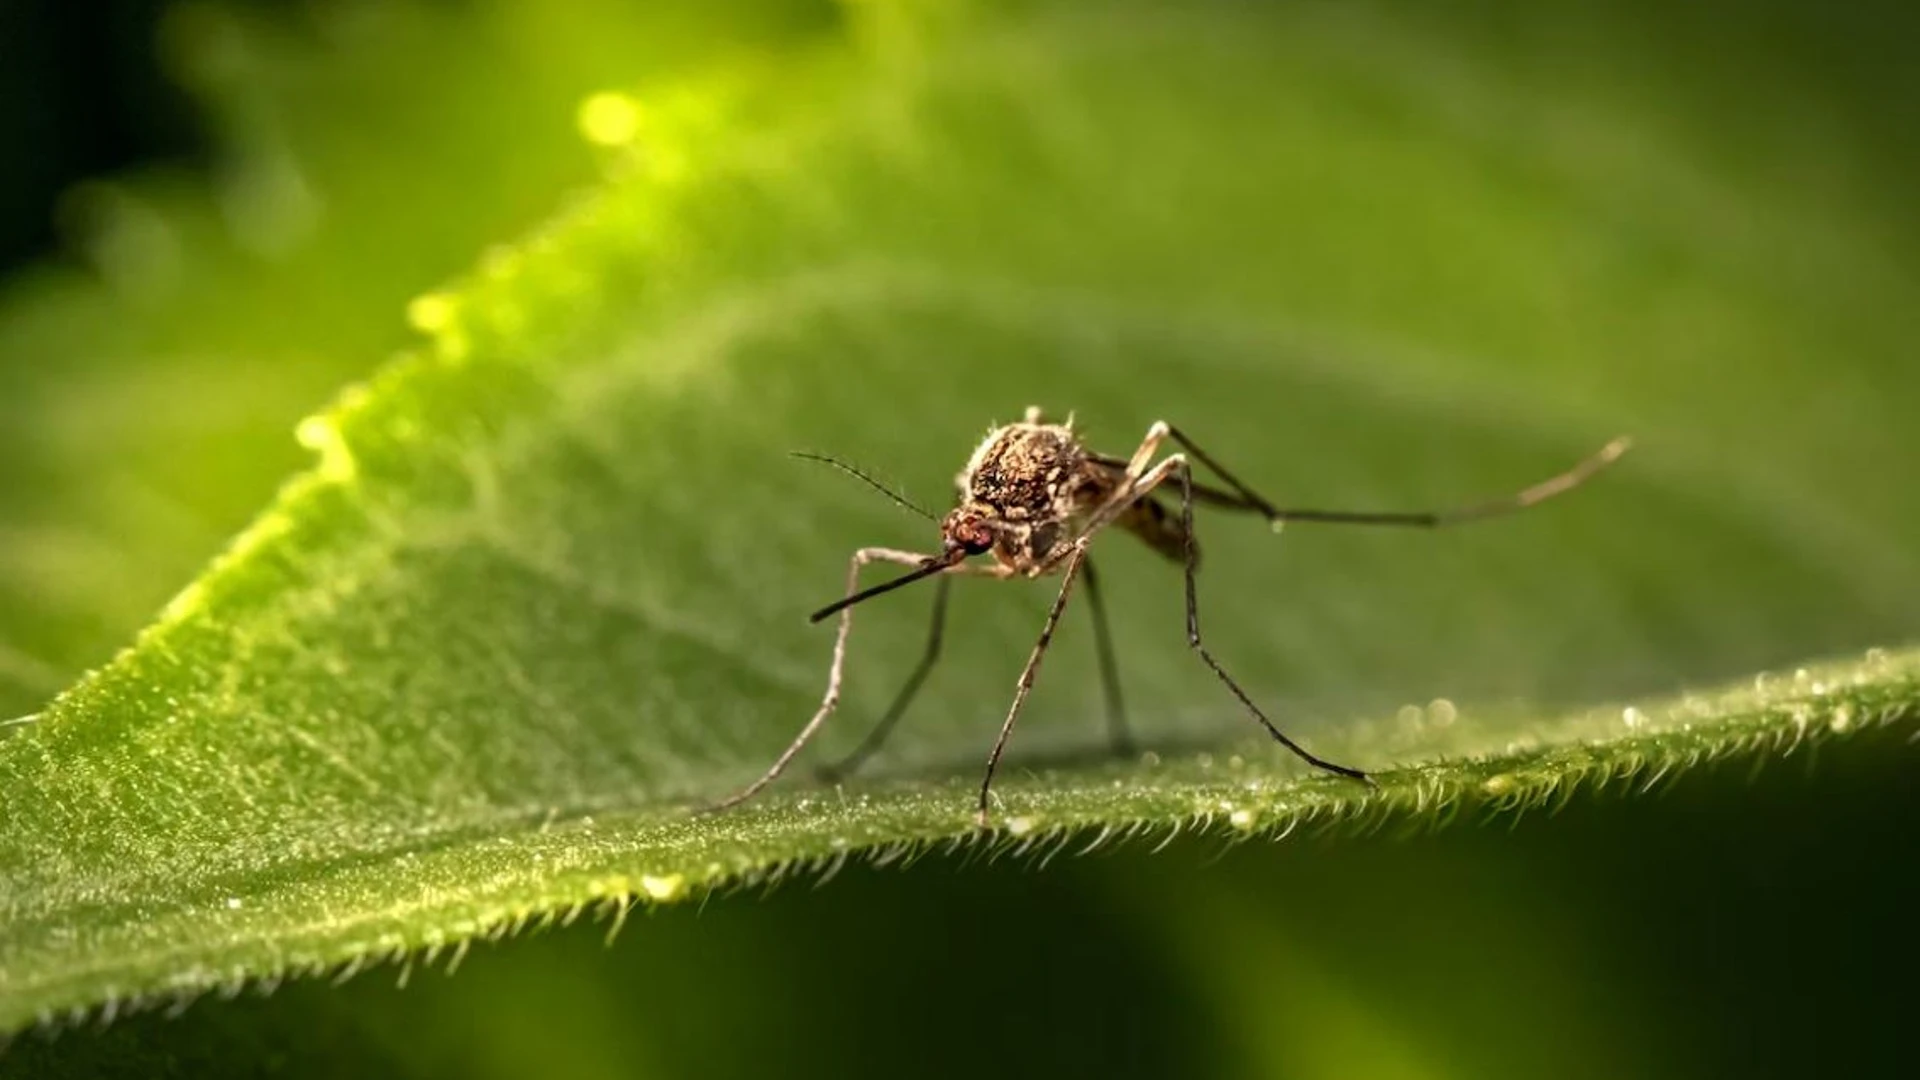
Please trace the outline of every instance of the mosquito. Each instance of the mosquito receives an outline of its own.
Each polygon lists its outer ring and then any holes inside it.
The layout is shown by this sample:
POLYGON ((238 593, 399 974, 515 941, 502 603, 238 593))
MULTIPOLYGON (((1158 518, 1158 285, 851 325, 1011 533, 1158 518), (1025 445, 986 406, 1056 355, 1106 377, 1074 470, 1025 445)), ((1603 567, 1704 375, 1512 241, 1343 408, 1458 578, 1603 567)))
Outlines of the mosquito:
POLYGON ((1049 423, 1039 407, 1028 407, 1022 421, 992 428, 957 477, 959 503, 938 519, 859 470, 833 458, 801 453, 849 473, 940 525, 940 550, 932 555, 882 547, 860 547, 849 560, 844 596, 809 615, 813 623, 840 616, 825 693, 813 717, 758 779, 707 809, 721 811, 751 799, 781 776, 837 709, 854 606, 922 580, 935 579, 932 622, 922 658, 875 728, 850 756, 822 772, 829 780, 847 775, 878 749, 912 701, 940 654, 950 582, 958 574, 1008 579, 1061 575, 1060 586, 1015 687, 1014 696, 986 763, 975 820, 982 829, 990 825, 990 792, 996 770, 1076 584, 1084 580, 1094 623, 1110 739, 1121 754, 1131 749, 1106 613, 1089 550, 1093 537, 1109 525, 1125 529, 1162 555, 1183 564, 1187 643, 1267 734, 1311 767, 1372 785, 1367 772, 1318 757, 1283 733, 1218 662, 1203 642, 1195 581, 1200 557, 1194 526, 1194 504, 1262 515, 1276 531, 1287 522, 1435 528, 1499 516, 1533 506, 1579 486, 1628 451, 1630 439, 1618 437, 1568 470, 1513 494, 1444 510, 1391 512, 1279 508, 1252 490, 1179 429, 1163 421, 1152 424, 1130 458, 1089 451, 1076 432, 1071 414, 1064 423, 1049 423), (907 566, 908 572, 862 590, 861 570, 874 562, 907 566), (1205 467, 1223 487, 1195 480, 1193 462, 1205 467), (1178 488, 1177 513, 1163 501, 1169 483, 1178 488), (1170 439, 1180 449, 1155 462, 1161 446, 1170 439))

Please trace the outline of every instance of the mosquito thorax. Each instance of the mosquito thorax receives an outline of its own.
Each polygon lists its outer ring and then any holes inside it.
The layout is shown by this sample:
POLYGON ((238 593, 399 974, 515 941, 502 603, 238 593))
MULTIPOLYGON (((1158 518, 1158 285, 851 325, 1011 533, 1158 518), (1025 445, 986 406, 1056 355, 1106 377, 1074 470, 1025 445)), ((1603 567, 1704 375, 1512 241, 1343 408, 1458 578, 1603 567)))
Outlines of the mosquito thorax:
POLYGON ((1092 463, 1077 436, 1068 425, 1024 422, 994 428, 982 442, 957 480, 963 501, 980 512, 1008 523, 1033 523, 1070 518, 1088 507, 1104 473, 1092 463))
POLYGON ((962 519, 990 531, 995 559, 1012 570, 1027 574, 1042 573, 1055 566, 1076 530, 1071 528, 1112 492, 1110 471, 1091 457, 1070 424, 1044 423, 1033 409, 1024 421, 993 428, 975 450, 957 481, 961 501, 948 522, 962 519))

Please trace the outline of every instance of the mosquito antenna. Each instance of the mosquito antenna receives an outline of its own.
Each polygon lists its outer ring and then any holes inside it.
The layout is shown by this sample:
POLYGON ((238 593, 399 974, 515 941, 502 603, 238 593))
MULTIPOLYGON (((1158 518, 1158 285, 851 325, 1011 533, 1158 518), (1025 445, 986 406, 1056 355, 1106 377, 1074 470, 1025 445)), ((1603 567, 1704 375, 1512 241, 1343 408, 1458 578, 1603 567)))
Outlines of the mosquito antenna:
POLYGON ((940 518, 912 502, 904 496, 855 466, 834 457, 803 451, 790 451, 791 456, 826 464, 838 469, 860 480, 885 495, 896 504, 930 521, 938 522, 940 518))
POLYGON ((839 600, 820 609, 809 616, 809 621, 817 623, 851 606, 939 573, 950 568, 966 556, 963 548, 953 548, 951 554, 932 559, 920 567, 905 574, 839 600))
POLYGON ((0 721, 0 728, 16 726, 22 726, 36 722, 41 718, 41 714, 35 713, 0 721))

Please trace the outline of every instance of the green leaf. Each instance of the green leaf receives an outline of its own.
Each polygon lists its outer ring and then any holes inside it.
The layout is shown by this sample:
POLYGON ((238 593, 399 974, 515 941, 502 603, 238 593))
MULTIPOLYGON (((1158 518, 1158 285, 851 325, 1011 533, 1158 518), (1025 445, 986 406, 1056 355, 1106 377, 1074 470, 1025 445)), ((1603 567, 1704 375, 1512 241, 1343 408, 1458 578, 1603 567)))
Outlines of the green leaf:
MULTIPOLYGON (((1480 806, 1534 803, 1587 779, 1648 781, 1721 754, 1775 755, 1817 736, 1915 720, 1917 655, 1898 652, 1754 683, 1748 672, 1903 637, 1920 568, 1899 538, 1920 499, 1858 465, 1912 456, 1903 413, 1920 376, 1905 359, 1914 285, 1875 227, 1889 204, 1837 176, 1754 176, 1694 151, 1633 100, 1532 69, 1424 63, 1466 46, 1375 16, 1222 7, 994 10, 931 27, 884 9, 853 11, 845 45, 720 67, 639 94, 634 143, 608 147, 603 190, 409 313, 431 340, 300 431, 320 458, 129 651, 1 745, 1 1024, 255 978, 448 950, 533 922, 931 843, 972 837, 970 790, 1049 595, 1046 588, 973 583, 958 592, 944 665, 869 782, 810 789, 804 774, 730 817, 685 812, 757 775, 813 710, 829 642, 800 616, 837 592, 852 547, 926 545, 930 530, 857 485, 784 456, 812 446, 867 464, 932 504, 985 425, 1033 402, 1077 414, 1098 445, 1124 454, 1154 418, 1176 420, 1251 483, 1288 502, 1394 507, 1453 501, 1525 485, 1626 429, 1644 448, 1595 486, 1517 519, 1426 536, 1206 522, 1202 603, 1213 648, 1292 733, 1323 754, 1379 771, 1379 792, 1303 773, 1249 725, 1184 645, 1176 570, 1112 537, 1099 546, 1132 708, 1159 760, 1104 761, 1085 616, 1070 614, 997 788, 1009 843, 1212 825, 1243 832, 1400 812, 1430 822, 1480 806), (1790 423, 1819 424, 1822 454, 1780 436, 1790 423), (1668 696, 1740 678, 1740 691, 1668 696)), ((925 599, 904 593, 860 611, 844 709, 817 752, 850 749, 919 653, 925 599)), ((1845 160, 1816 128, 1769 152, 1845 160)), ((595 133, 621 135, 626 105, 610 97, 595 133)))

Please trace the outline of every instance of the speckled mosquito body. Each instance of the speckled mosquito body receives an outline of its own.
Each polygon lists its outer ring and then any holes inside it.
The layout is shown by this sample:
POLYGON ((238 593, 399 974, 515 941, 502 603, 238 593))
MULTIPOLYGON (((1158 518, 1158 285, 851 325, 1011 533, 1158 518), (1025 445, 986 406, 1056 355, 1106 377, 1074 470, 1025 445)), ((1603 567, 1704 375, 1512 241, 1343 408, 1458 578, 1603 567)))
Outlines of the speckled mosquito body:
POLYGON ((854 605, 926 578, 936 580, 932 626, 921 661, 872 732, 846 760, 822 772, 829 777, 845 776, 877 749, 910 703, 940 652, 950 580, 960 574, 1006 579, 1060 575, 1061 584, 1015 687, 1014 697, 986 764, 978 802, 978 824, 987 826, 994 773, 1076 584, 1085 582, 1093 616, 1111 740, 1120 753, 1130 746, 1103 600, 1088 552, 1094 536, 1110 525, 1126 530, 1184 567, 1187 638, 1197 655, 1272 738, 1315 768, 1371 784, 1366 772, 1317 757, 1281 732, 1203 644, 1196 593, 1199 552, 1194 529, 1194 504, 1259 514, 1276 528, 1288 521, 1436 528, 1520 510, 1577 486, 1628 450, 1629 440, 1617 438, 1575 467, 1516 494, 1451 510, 1404 512, 1280 509, 1254 493, 1176 427, 1156 421, 1128 459, 1087 450, 1069 419, 1051 424, 1032 406, 1020 422, 992 428, 957 478, 959 501, 939 520, 853 467, 831 458, 802 454, 848 472, 940 525, 940 551, 928 554, 878 547, 860 548, 850 559, 844 596, 809 616, 814 623, 840 615, 826 691, 817 712, 761 777, 708 809, 721 810, 748 800, 780 776, 837 707, 854 605), (909 572, 863 590, 858 582, 862 568, 875 562, 910 566, 909 572), (1194 480, 1193 462, 1205 467, 1224 485, 1217 488, 1194 480), (1169 483, 1178 491, 1178 510, 1161 501, 1169 483), (1154 461, 1164 443, 1171 440, 1180 450, 1154 461))

